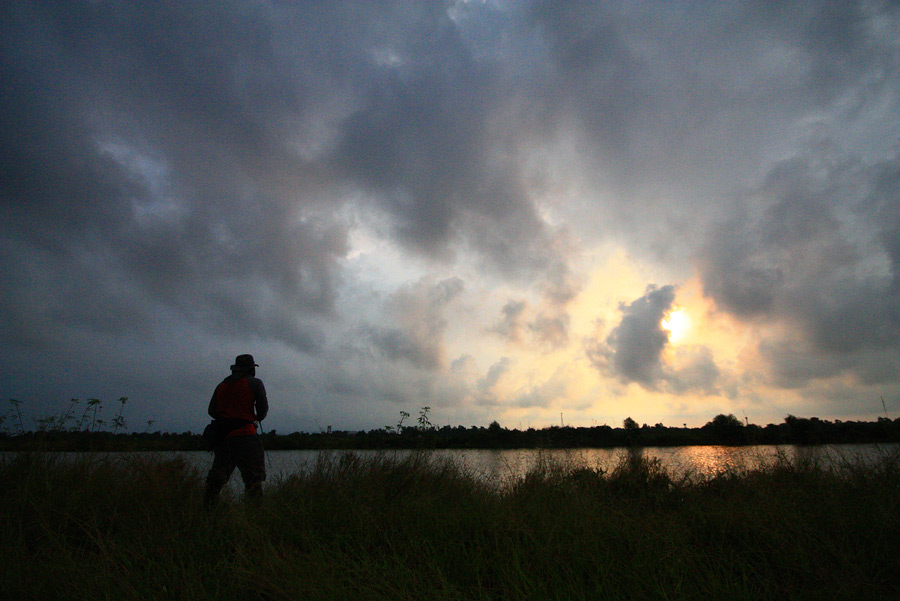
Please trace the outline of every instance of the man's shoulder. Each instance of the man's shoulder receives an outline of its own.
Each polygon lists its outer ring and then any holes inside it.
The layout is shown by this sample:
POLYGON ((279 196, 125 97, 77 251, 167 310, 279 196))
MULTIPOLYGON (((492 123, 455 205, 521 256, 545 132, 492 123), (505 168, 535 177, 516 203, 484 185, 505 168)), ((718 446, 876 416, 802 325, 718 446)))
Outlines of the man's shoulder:
POLYGON ((257 389, 263 386, 262 381, 255 377, 247 375, 235 375, 233 374, 223 379, 217 386, 217 388, 230 387, 236 385, 240 387, 248 385, 253 389, 257 389))

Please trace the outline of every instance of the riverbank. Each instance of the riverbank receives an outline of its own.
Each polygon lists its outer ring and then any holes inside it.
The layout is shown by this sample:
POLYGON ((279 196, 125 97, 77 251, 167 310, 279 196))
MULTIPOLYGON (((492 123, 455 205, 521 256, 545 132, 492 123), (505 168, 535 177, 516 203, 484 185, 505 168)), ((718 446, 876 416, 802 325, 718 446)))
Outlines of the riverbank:
MULTIPOLYGON (((436 426, 429 421, 424 408, 417 426, 404 426, 402 421, 395 426, 366 431, 351 432, 328 429, 324 432, 297 432, 283 435, 271 429, 261 434, 264 447, 270 450, 344 450, 487 449, 496 450, 649 447, 792 445, 900 444, 900 418, 893 420, 884 417, 872 422, 828 420, 787 416, 783 423, 766 425, 744 424, 733 415, 719 414, 701 428, 638 425, 628 417, 620 429, 604 425, 588 427, 551 426, 546 428, 521 430, 504 428, 494 421, 488 427, 436 426)), ((10 413, 0 419, 20 425, 16 433, 0 431, 0 451, 50 451, 67 452, 114 451, 189 451, 202 449, 201 434, 189 432, 128 432, 121 414, 112 420, 112 430, 97 428, 84 417, 74 424, 70 408, 63 415, 36 420, 42 427, 31 431, 24 430, 22 415, 10 413)))
POLYGON ((895 552, 900 539, 900 457, 886 457, 874 465, 843 465, 840 470, 794 459, 746 472, 728 472, 700 480, 673 477, 656 462, 634 455, 607 472, 550 462, 541 463, 508 488, 491 487, 453 462, 436 460, 427 454, 362 458, 353 454, 324 455, 308 470, 269 483, 262 505, 250 506, 228 497, 212 514, 200 509, 201 474, 179 457, 166 460, 136 458, 127 464, 88 458, 74 463, 36 454, 6 458, 0 466, 0 520, 3 556, 20 560, 3 562, 0 587, 2 598, 107 599, 435 599, 885 599, 900 595, 900 559, 895 552))

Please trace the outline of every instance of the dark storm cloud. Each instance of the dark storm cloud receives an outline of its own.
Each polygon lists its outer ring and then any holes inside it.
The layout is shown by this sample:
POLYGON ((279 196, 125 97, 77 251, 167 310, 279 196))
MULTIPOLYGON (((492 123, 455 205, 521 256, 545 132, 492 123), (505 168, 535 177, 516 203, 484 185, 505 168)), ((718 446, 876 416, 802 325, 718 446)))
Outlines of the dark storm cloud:
MULTIPOLYGON (((373 194, 394 219, 394 233, 409 249, 450 257, 453 245, 464 244, 483 254, 495 270, 529 277, 559 261, 545 244, 551 234, 536 215, 515 165, 492 160, 491 115, 504 99, 491 63, 477 61, 441 3, 270 6, 227 3, 210 7, 179 3, 136 4, 75 3, 69 4, 5 3, 3 73, 11 94, 3 115, 3 210, 23 250, 58 253, 59 265, 78 262, 71 240, 90 240, 98 255, 110 254, 114 260, 86 268, 94 282, 112 277, 130 282, 128 294, 142 294, 222 322, 242 312, 251 317, 246 325, 263 335, 284 330, 295 344, 312 349, 307 328, 253 302, 260 285, 288 312, 327 313, 333 305, 335 260, 346 252, 345 225, 323 208, 344 202, 328 189, 341 189, 343 177, 373 194), (346 107, 320 125, 329 104, 346 107)), ((128 321, 143 311, 137 298, 121 297, 128 321)), ((50 281, 48 293, 61 296, 63 287, 50 281)))
MULTIPOLYGON (((769 339, 761 349, 779 370, 772 380, 796 386, 811 377, 849 371, 870 382, 887 378, 897 335, 900 270, 897 161, 884 156, 897 137, 898 9, 887 2, 722 2, 718 3, 452 2, 32 2, 10 0, 0 6, 0 79, 4 87, 0 117, 0 349, 5 357, 26 351, 58 364, 81 354, 77 346, 96 334, 123 356, 169 356, 168 340, 190 331, 179 349, 253 340, 314 362, 344 359, 333 347, 350 334, 352 316, 337 314, 345 298, 381 298, 387 305, 364 309, 388 315, 358 342, 365 352, 409 371, 416 391, 429 387, 415 378, 444 364, 449 311, 462 286, 421 281, 384 298, 374 292, 403 284, 352 279, 355 234, 379 236, 406 261, 452 273, 459 258, 514 291, 494 330, 509 339, 558 350, 571 341, 568 307, 579 291, 578 252, 606 244, 622 246, 633 259, 689 274, 699 264, 706 292, 725 312, 769 325, 794 324, 807 355, 791 353, 788 339, 769 339), (846 157, 824 161, 796 148, 811 133, 846 144, 846 157), (770 170, 774 158, 795 157, 770 170)), ((628 306, 603 359, 625 380, 680 391, 713 389, 722 376, 701 348, 682 358, 679 374, 662 364, 658 311, 664 299, 648 296, 628 306)), ((386 382, 385 398, 409 398, 405 383, 386 382)), ((384 265, 386 277, 406 278, 407 265, 384 265)), ((154 362, 155 372, 181 359, 154 362)))
MULTIPOLYGON (((789 2, 785 3, 721 2, 712 7, 684 3, 620 4, 573 1, 538 3, 537 22, 541 23, 552 85, 541 91, 546 120, 562 128, 571 128, 590 141, 572 158, 585 163, 581 175, 592 189, 609 193, 601 212, 579 214, 581 220, 611 236, 627 239, 633 251, 652 261, 665 261, 675 265, 689 259, 691 243, 703 221, 720 221, 731 212, 722 195, 759 177, 755 169, 784 154, 793 137, 803 138, 814 126, 867 152, 877 147, 880 152, 896 143, 896 119, 884 116, 898 110, 896 82, 900 76, 896 37, 900 22, 897 9, 887 2, 789 2)), ((745 292, 751 296, 773 275, 764 268, 754 275, 758 282, 745 292)))
MULTIPOLYGON (((513 91, 505 88, 506 74, 479 53, 439 3, 420 3, 396 9, 408 13, 400 22, 412 19, 418 27, 406 30, 390 25, 385 39, 371 49, 365 77, 358 82, 355 111, 340 123, 340 140, 330 157, 333 167, 372 195, 394 217, 393 234, 406 248, 435 257, 452 258, 455 248, 473 249, 486 259, 485 267, 507 276, 530 278, 548 271, 556 255, 550 251, 554 234, 538 216, 518 165, 507 157, 514 157, 526 134, 501 117, 513 91)), ((389 11, 376 18, 378 23, 396 21, 395 11, 389 11)))
POLYGON ((604 341, 595 341, 587 346, 588 356, 598 369, 612 374, 625 383, 634 382, 649 390, 662 390, 676 394, 716 394, 721 374, 709 349, 701 346, 679 347, 675 353, 676 365, 669 365, 663 359, 663 352, 669 341, 669 332, 662 327, 662 321, 671 310, 675 299, 675 286, 667 285, 662 287, 650 286, 645 295, 627 305, 621 304, 622 318, 619 324, 612 329, 604 341))
POLYGON ((876 27, 895 26, 898 7, 892 2, 859 3, 855 2, 826 2, 821 4, 811 3, 812 13, 802 29, 802 43, 810 58, 807 84, 811 92, 820 96, 823 101, 830 101, 846 91, 849 86, 863 82, 857 102, 865 102, 876 88, 885 85, 888 81, 880 78, 866 81, 868 73, 896 69, 896 58, 883 38, 872 36, 876 27))
POLYGON ((315 197, 315 170, 289 152, 288 128, 276 128, 302 109, 303 88, 288 75, 289 61, 279 54, 266 11, 238 4, 221 6, 214 14, 199 5, 172 3, 142 5, 6 3, 2 70, 9 94, 2 118, 2 147, 4 238, 11 241, 4 251, 4 274, 12 286, 4 305, 22 318, 16 321, 115 330, 141 328, 153 301, 176 307, 186 316, 227 332, 242 331, 279 339, 309 351, 317 348, 318 329, 303 322, 305 316, 328 314, 333 307, 335 261, 346 253, 346 225, 316 208, 302 212, 295 206, 299 196, 315 197), (42 304, 23 305, 22 300, 39 294, 42 304))
POLYGON ((622 152, 628 150, 628 131, 631 120, 639 114, 648 96, 649 71, 645 62, 638 57, 625 37, 626 20, 603 3, 579 1, 572 2, 537 2, 535 9, 535 20, 545 33, 544 40, 548 49, 548 58, 554 65, 555 79, 549 93, 556 110, 577 116, 583 129, 597 144, 597 150, 607 169, 618 171, 625 168, 626 162, 622 152))
POLYGON ((900 290, 897 286, 900 201, 900 162, 897 158, 868 165, 859 160, 819 148, 778 164, 747 198, 757 214, 737 217, 712 232, 702 261, 705 290, 725 311, 770 323, 790 323, 794 328, 791 337, 802 336, 797 342, 770 340, 762 346, 782 385, 797 386, 810 379, 850 372, 864 380, 873 380, 872 370, 886 380, 888 371, 875 365, 894 365, 900 337, 900 290), (799 344, 803 354, 786 351, 799 344))
POLYGON ((892 161, 883 161, 866 171, 869 180, 868 192, 857 209, 866 216, 877 235, 877 240, 882 246, 890 262, 891 274, 891 293, 900 293, 900 210, 900 157, 892 161))
POLYGON ((624 382, 637 382, 649 388, 655 388, 663 373, 661 358, 663 350, 668 341, 669 333, 661 327, 661 323, 666 314, 672 307, 675 296, 675 286, 668 285, 660 288, 651 285, 644 296, 621 308, 623 316, 621 322, 612 330, 607 338, 605 347, 596 350, 593 356, 595 362, 604 363, 624 382))

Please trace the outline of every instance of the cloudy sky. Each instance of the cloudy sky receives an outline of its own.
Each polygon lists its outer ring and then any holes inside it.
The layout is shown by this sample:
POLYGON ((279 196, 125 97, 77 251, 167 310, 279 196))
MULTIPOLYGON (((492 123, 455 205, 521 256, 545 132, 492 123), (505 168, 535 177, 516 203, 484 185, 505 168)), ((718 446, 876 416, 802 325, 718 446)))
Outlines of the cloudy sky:
POLYGON ((70 398, 101 398, 110 412, 123 395, 130 429, 199 430, 210 393, 239 353, 253 353, 272 402, 266 426, 282 432, 377 428, 429 405, 434 423, 511 427, 618 425, 629 415, 640 423, 699 426, 723 412, 761 424, 780 422, 788 414, 829 419, 869 419, 900 416, 900 6, 895 2, 490 1, 170 2, 6 0, 0 8, 0 279, 0 399, 17 399, 31 420, 64 411, 70 398))

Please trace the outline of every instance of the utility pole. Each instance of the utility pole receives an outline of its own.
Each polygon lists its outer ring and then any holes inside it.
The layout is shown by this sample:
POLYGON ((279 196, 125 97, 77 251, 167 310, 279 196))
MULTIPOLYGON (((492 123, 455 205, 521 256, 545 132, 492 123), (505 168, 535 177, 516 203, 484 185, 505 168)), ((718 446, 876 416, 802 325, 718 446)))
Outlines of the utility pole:
POLYGON ((564 427, 563 415, 562 411, 560 414, 561 422, 561 427, 564 427))

